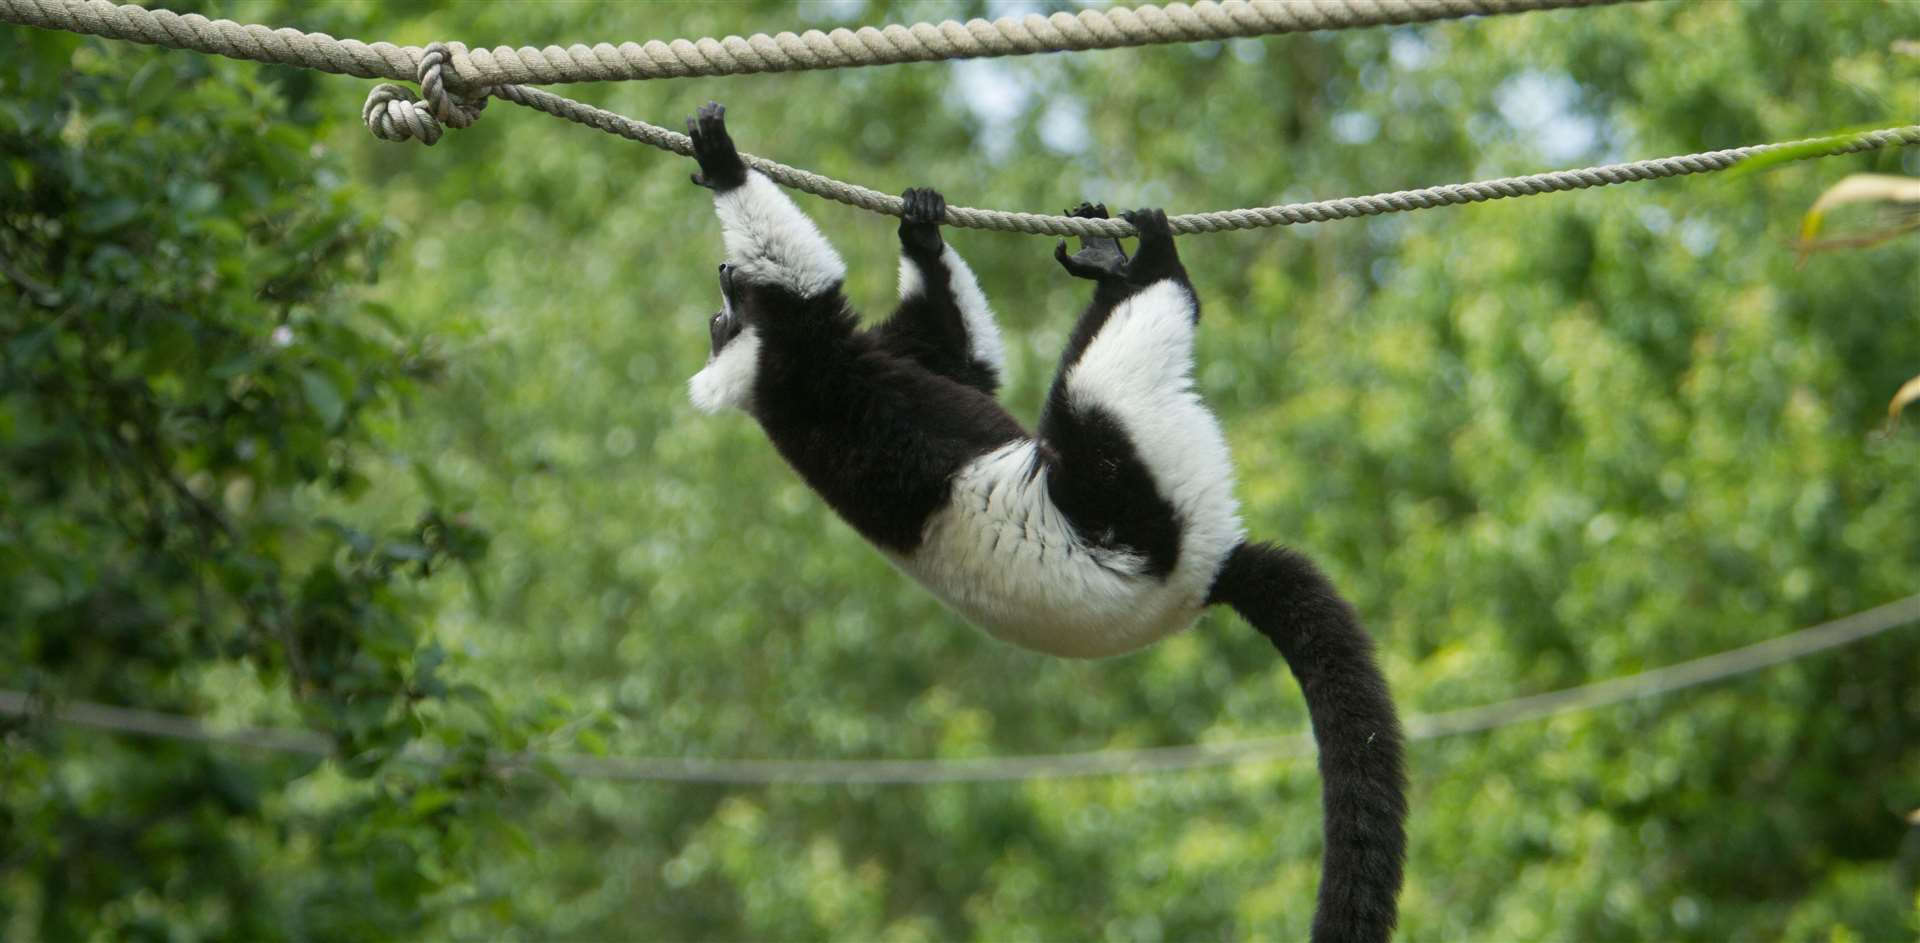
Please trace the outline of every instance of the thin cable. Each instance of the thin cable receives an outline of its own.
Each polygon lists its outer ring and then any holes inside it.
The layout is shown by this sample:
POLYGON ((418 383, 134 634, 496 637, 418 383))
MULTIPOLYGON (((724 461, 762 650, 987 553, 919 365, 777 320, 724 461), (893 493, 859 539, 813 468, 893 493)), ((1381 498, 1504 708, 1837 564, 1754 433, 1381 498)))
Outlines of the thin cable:
MULTIPOLYGON (((651 79, 830 69, 901 63, 1119 48, 1421 22, 1572 7, 1593 7, 1645 0, 1226 0, 1005 17, 796 33, 588 45, 475 48, 448 42, 453 87, 651 79)), ((0 0, 0 21, 366 78, 414 79, 426 49, 357 40, 98 0, 0 0)))
MULTIPOLYGON (((1829 137, 1754 145, 1686 155, 1313 202, 1170 216, 1171 229, 1178 234, 1207 233, 1310 223, 1488 201, 1725 170, 1753 156, 1785 151, 1800 160, 1920 143, 1920 124, 1829 137)), ((685 156, 693 153, 688 136, 542 90, 509 84, 490 90, 495 96, 608 133, 685 156)), ((1132 236, 1135 229, 1123 220, 1088 219, 949 205, 943 222, 948 226, 1055 236, 1132 236)), ((900 217, 905 209, 900 197, 744 153, 743 160, 784 186, 880 214, 900 217)), ((375 92, 398 88, 383 84, 375 92)))
MULTIPOLYGON (((626 782, 674 782, 716 784, 925 785, 948 783, 1018 781, 1116 775, 1144 775, 1307 756, 1314 749, 1310 735, 1304 733, 1266 738, 1141 749, 974 759, 834 760, 604 758, 572 754, 495 754, 494 764, 512 770, 542 762, 578 779, 626 782)), ((1429 740, 1491 730, 1540 719, 1664 695, 1769 668, 1882 634, 1920 620, 1920 593, 1878 607, 1755 644, 1624 677, 1488 705, 1406 718, 1405 726, 1410 740, 1429 740)), ((0 689, 0 715, 45 716, 60 723, 104 731, 224 744, 307 755, 330 754, 327 739, 307 731, 250 727, 211 729, 193 717, 75 702, 36 712, 28 695, 0 689)), ((432 756, 415 754, 410 759, 434 763, 432 756)))
MULTIPOLYGON (((333 751, 327 738, 311 731, 282 728, 247 727, 211 728, 195 717, 85 702, 67 702, 43 713, 53 721, 71 726, 117 733, 216 744, 250 747, 275 752, 330 756, 333 751)), ((0 690, 0 716, 37 717, 44 712, 36 709, 34 697, 18 691, 0 690)))

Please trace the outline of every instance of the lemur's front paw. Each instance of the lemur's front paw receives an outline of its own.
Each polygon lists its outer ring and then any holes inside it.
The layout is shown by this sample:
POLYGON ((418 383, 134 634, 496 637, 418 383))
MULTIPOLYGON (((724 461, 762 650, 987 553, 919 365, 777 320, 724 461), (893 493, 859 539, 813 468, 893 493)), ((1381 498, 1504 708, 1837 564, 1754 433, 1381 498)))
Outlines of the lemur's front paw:
MULTIPOLYGON (((1064 240, 1056 244, 1055 259, 1074 277, 1096 280, 1123 278, 1127 270, 1127 258, 1117 239, 1109 237, 1081 237, 1081 250, 1071 255, 1067 254, 1067 246, 1064 240)), ((1108 219, 1108 211, 1104 204, 1085 202, 1067 211, 1067 215, 1077 218, 1108 219)))
POLYGON ((1173 235, 1166 213, 1159 209, 1137 209, 1122 214, 1123 218, 1137 229, 1139 244, 1126 273, 1130 281, 1143 285, 1178 274, 1181 268, 1174 242, 1173 235))
POLYGON ((899 228, 899 237, 904 250, 915 253, 936 254, 942 250, 943 243, 939 228, 945 218, 946 204, 943 196, 931 188, 910 188, 903 193, 904 212, 899 228))
POLYGON ((694 156, 700 167, 700 172, 692 175, 692 181, 697 185, 717 191, 730 190, 746 183, 748 168, 741 159, 724 123, 725 107, 715 102, 710 102, 698 109, 697 116, 687 119, 687 132, 692 141, 694 156))

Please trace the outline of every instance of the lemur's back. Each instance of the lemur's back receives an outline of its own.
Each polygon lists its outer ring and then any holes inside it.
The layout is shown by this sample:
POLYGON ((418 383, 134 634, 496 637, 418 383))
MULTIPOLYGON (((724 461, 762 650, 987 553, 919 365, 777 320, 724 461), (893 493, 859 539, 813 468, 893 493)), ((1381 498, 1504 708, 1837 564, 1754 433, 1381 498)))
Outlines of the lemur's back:
POLYGON ((764 363, 798 356, 793 370, 762 368, 754 389, 752 412, 784 458, 832 508, 873 543, 893 553, 910 553, 919 545, 929 518, 949 500, 953 480, 969 462, 1006 444, 1027 438, 1026 430, 991 396, 888 351, 869 332, 852 332, 821 349, 785 352, 774 337, 760 355, 764 363))

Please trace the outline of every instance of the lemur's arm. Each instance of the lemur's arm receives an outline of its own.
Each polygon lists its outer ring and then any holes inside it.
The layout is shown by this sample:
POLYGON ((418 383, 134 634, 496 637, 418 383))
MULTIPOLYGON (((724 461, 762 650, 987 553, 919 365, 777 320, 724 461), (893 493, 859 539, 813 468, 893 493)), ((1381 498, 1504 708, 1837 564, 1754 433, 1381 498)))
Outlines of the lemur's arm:
POLYGON ((970 268, 952 247, 944 243, 938 228, 945 214, 945 199, 932 189, 910 189, 902 196, 907 208, 899 228, 901 255, 899 278, 900 304, 891 318, 874 331, 877 338, 896 353, 913 358, 932 371, 991 393, 999 386, 1004 362, 1003 344, 989 306, 970 268))
POLYGON ((808 300, 839 290, 846 273, 845 264, 811 220, 770 179, 747 166, 740 157, 724 125, 725 107, 709 102, 686 124, 701 171, 692 177, 695 183, 713 190, 729 262, 734 266, 734 276, 750 283, 778 287, 808 300))

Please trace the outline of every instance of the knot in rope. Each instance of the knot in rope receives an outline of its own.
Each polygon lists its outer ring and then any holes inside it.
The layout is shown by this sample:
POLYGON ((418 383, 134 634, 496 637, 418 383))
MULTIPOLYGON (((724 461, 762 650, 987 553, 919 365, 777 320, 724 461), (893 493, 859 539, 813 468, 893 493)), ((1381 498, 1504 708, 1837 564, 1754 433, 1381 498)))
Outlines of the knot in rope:
POLYGON ((480 87, 470 94, 455 93, 447 87, 444 77, 452 53, 446 43, 433 42, 423 50, 417 69, 420 97, 405 87, 389 84, 378 85, 370 92, 363 109, 363 122, 378 139, 399 142, 414 138, 430 146, 439 140, 446 127, 467 128, 477 121, 495 87, 480 87))

